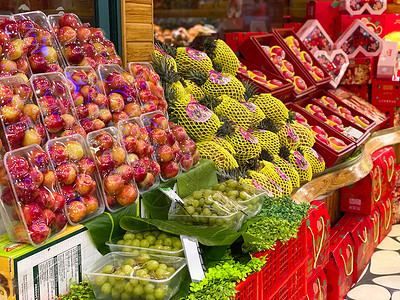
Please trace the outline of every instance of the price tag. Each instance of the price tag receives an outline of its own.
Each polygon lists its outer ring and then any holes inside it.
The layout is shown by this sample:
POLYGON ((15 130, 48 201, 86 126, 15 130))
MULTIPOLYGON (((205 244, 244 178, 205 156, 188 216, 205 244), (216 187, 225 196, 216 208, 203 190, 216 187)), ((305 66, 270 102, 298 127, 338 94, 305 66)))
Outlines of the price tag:
POLYGON ((184 205, 184 203, 183 201, 175 191, 170 188, 159 188, 159 190, 169 197, 172 201, 176 202, 182 205, 184 205))
POLYGON ((350 135, 356 139, 359 139, 363 134, 364 133, 358 130, 353 127, 349 126, 350 127, 346 128, 345 132, 350 135))
POLYGON ((205 277, 205 272, 206 268, 205 268, 201 254, 201 250, 199 246, 197 238, 189 236, 182 235, 180 236, 185 255, 187 262, 188 267, 192 282, 198 282, 202 281, 205 277))

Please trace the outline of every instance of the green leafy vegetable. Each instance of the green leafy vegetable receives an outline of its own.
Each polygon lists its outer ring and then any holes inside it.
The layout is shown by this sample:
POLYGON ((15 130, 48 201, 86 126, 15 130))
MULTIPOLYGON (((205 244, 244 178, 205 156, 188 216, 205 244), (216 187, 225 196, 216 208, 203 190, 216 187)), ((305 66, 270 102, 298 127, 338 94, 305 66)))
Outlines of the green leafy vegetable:
POLYGON ((70 288, 70 293, 63 295, 58 296, 57 300, 72 300, 91 299, 95 299, 92 288, 90 286, 87 281, 83 281, 80 283, 76 284, 72 282, 71 281, 70 288))

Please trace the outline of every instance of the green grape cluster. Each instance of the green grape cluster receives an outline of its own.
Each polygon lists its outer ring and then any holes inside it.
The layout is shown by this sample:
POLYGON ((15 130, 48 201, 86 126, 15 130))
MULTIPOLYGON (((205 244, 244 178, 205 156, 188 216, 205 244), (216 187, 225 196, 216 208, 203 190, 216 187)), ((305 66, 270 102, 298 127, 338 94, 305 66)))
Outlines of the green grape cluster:
POLYGON ((123 238, 117 242, 117 246, 118 245, 127 247, 122 247, 121 251, 126 252, 133 252, 135 255, 141 252, 131 247, 147 248, 156 250, 171 251, 175 252, 183 249, 182 244, 179 238, 175 236, 166 234, 156 230, 156 231, 127 232, 124 234, 123 238))
POLYGON ((202 190, 194 191, 192 195, 183 199, 184 207, 179 207, 177 213, 179 217, 179 221, 190 224, 230 227, 236 227, 236 225, 243 217, 242 210, 246 208, 232 201, 217 190, 208 190, 204 189, 202 190), (189 214, 191 216, 181 216, 189 214))
POLYGON ((262 204, 263 197, 257 196, 263 192, 258 190, 254 187, 242 182, 238 182, 232 179, 227 180, 227 181, 213 185, 211 189, 219 191, 231 200, 240 204, 246 207, 246 214, 253 216, 259 209, 262 204))
POLYGON ((154 280, 165 280, 172 276, 175 272, 175 268, 153 258, 153 259, 147 254, 142 254, 134 258, 129 258, 125 260, 118 266, 110 264, 103 267, 101 271, 102 275, 97 275, 94 282, 96 287, 100 288, 101 294, 106 295, 104 296, 110 295, 112 299, 130 300, 131 299, 144 299, 148 300, 161 299, 168 299, 168 286, 164 283, 155 283, 154 280))

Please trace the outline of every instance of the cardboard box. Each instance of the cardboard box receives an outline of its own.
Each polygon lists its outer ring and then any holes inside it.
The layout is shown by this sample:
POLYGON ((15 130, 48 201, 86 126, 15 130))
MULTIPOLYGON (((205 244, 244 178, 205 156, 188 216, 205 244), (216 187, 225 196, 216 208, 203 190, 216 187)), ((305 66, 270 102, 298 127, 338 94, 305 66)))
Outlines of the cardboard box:
POLYGON ((392 80, 393 77, 397 75, 398 65, 398 42, 384 41, 382 51, 380 55, 377 63, 377 67, 376 78, 379 80, 392 80))
POLYGON ((335 224, 332 226, 331 231, 331 237, 335 235, 338 231, 342 231, 346 226, 356 215, 357 214, 349 213, 345 213, 341 219, 335 224))
POLYGON ((325 203, 322 201, 313 201, 311 204, 311 208, 309 212, 309 217, 307 221, 307 247, 308 253, 307 272, 308 280, 314 278, 327 264, 329 259, 330 239, 330 230, 331 224, 329 215, 325 203))
POLYGON ((340 17, 339 12, 339 8, 337 2, 331 1, 310 1, 307 3, 306 20, 313 19, 317 19, 330 37, 335 40, 337 35, 336 33, 336 29, 339 28, 340 17))
POLYGON ((307 300, 326 300, 327 298, 327 281, 326 276, 323 270, 321 270, 321 271, 317 273, 317 275, 312 278, 308 282, 308 290, 307 288, 308 296, 307 300))
POLYGON ((400 124, 400 107, 386 106, 376 106, 377 110, 378 109, 386 115, 388 119, 386 122, 386 124, 385 128, 389 128, 395 126, 399 126, 400 124))
POLYGON ((28 244, 16 244, 9 241, 6 235, 0 236, 0 283, 1 287, 7 293, 7 297, 1 299, 16 300, 22 299, 27 300, 48 300, 60 294, 68 293, 71 277, 74 282, 80 282, 83 278, 83 271, 101 256, 92 242, 88 232, 84 226, 70 226, 61 235, 40 247, 36 248, 28 244))
POLYGON ((387 6, 387 0, 375 0, 369 1, 367 2, 358 0, 356 1, 340 0, 339 3, 339 7, 340 13, 344 14, 346 13, 352 15, 360 15, 366 12, 372 15, 380 15, 386 10, 387 6))
POLYGON ((375 80, 375 78, 372 82, 372 89, 371 104, 378 106, 400 106, 400 85, 399 81, 395 81, 387 80, 386 81, 380 80, 375 80))
POLYGON ((377 208, 379 210, 381 218, 381 224, 379 233, 379 237, 378 244, 386 237, 391 230, 392 228, 392 194, 390 193, 389 195, 385 196, 383 200, 378 203, 377 208))
POLYGON ((358 85, 371 84, 374 72, 374 66, 372 57, 357 57, 349 60, 349 64, 345 73, 341 81, 341 85, 358 85))

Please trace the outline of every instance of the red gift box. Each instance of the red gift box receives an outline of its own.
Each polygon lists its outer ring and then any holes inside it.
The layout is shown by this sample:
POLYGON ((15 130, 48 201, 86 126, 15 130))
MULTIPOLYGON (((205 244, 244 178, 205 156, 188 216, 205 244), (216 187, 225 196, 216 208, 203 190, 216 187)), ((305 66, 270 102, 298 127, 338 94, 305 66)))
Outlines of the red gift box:
POLYGON ((362 98, 365 99, 369 99, 369 88, 368 84, 359 84, 355 85, 348 85, 342 86, 356 94, 362 98))
POLYGON ((310 1, 307 3, 306 20, 313 19, 317 19, 330 37, 334 40, 337 36, 336 31, 338 30, 339 26, 340 17, 337 2, 331 1, 310 1))
POLYGON ((372 89, 371 104, 378 106, 400 106, 400 85, 399 81, 395 81, 387 80, 388 81, 376 80, 374 79, 372 82, 372 89))
POLYGON ((343 231, 339 231, 331 238, 330 249, 330 258, 329 262, 325 268, 324 271, 327 277, 328 289, 327 288, 328 295, 328 299, 336 300, 345 298, 353 283, 354 261, 355 260, 354 253, 354 243, 349 233, 343 231))
POLYGON ((383 200, 378 203, 377 208, 378 209, 380 213, 381 223, 379 234, 379 238, 378 243, 380 243, 388 234, 391 230, 392 228, 392 196, 393 195, 389 194, 383 200))
POLYGON ((377 245, 374 241, 373 223, 369 216, 355 215, 347 224, 342 230, 349 232, 353 240, 355 245, 354 259, 354 282, 357 282, 372 256, 375 250, 377 245))
POLYGON ((334 225, 332 226, 331 231, 331 236, 335 235, 338 231, 342 231, 345 227, 356 215, 357 214, 349 213, 345 213, 341 219, 334 225))
POLYGON ((308 300, 326 300, 327 298, 327 281, 326 276, 323 270, 321 270, 321 271, 317 273, 318 274, 309 280, 307 294, 308 292, 308 300))
POLYGON ((341 81, 341 85, 354 85, 371 84, 374 72, 373 57, 356 57, 353 59, 349 59, 349 65, 341 81))
POLYGON ((396 77, 398 68, 398 42, 384 41, 382 51, 379 57, 377 64, 376 78, 380 80, 392 80, 392 78, 396 77))
POLYGON ((393 147, 389 146, 389 147, 382 148, 374 152, 371 156, 372 160, 381 166, 382 171, 382 175, 381 188, 380 186, 382 197, 390 193, 391 194, 395 186, 394 175, 396 167, 396 158, 395 153, 393 147))
POLYGON ((314 278, 326 265, 329 259, 330 240, 330 228, 331 224, 329 215, 325 203, 321 201, 313 201, 311 204, 311 208, 309 212, 309 217, 307 221, 307 241, 308 245, 307 248, 308 252, 307 273, 308 279, 314 278))
POLYGON ((400 107, 386 106, 376 106, 377 110, 378 109, 386 115, 388 119, 385 124, 384 128, 389 128, 395 126, 399 126, 400 124, 400 107))

